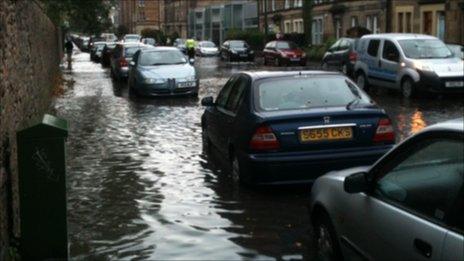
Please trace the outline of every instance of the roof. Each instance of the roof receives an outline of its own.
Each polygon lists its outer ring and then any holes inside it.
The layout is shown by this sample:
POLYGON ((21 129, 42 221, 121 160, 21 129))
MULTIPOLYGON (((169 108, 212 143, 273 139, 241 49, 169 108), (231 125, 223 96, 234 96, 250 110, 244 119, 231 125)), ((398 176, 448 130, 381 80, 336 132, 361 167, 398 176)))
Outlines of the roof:
POLYGON ((420 39, 439 39, 433 36, 421 34, 399 33, 385 33, 383 34, 371 34, 361 37, 361 39, 365 39, 378 38, 400 40, 415 39, 419 38, 420 39))
POLYGON ((301 70, 303 71, 257 71, 259 72, 253 71, 249 71, 241 72, 245 74, 246 74, 252 78, 252 79, 256 80, 268 78, 273 78, 291 76, 299 75, 312 76, 323 76, 325 75, 330 76, 328 75, 335 76, 341 76, 345 77, 342 73, 338 72, 328 71, 316 71, 318 70, 305 71, 301 70))
POLYGON ((432 125, 424 129, 423 132, 434 131, 441 131, 445 130, 450 131, 463 132, 464 134, 464 117, 460 117, 462 118, 457 118, 455 119, 442 122, 432 125))

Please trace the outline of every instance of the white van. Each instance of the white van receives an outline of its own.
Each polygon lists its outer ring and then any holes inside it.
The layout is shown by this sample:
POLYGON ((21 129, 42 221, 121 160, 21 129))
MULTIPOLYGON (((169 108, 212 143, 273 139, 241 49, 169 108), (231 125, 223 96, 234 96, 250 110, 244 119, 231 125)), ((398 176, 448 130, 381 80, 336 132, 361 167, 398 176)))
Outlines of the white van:
POLYGON ((437 38, 432 36, 415 34, 376 34, 363 36, 360 40, 357 47, 357 59, 354 70, 357 83, 360 87, 367 90, 371 86, 377 86, 400 90, 403 96, 408 98, 420 91, 447 93, 452 92, 464 92, 464 62, 453 54, 445 44, 437 38))

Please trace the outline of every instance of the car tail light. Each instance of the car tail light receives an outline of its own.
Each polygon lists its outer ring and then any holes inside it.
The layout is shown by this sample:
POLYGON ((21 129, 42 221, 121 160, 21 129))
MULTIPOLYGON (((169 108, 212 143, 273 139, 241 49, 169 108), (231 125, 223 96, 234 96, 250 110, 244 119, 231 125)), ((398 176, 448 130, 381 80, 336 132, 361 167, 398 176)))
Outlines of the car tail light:
POLYGON ((128 65, 128 64, 127 60, 123 58, 123 59, 120 60, 120 67, 127 67, 128 65))
POLYGON ((394 142, 395 140, 395 136, 392 124, 389 118, 383 118, 379 120, 379 121, 377 129, 373 139, 374 142, 394 142))
POLYGON ((350 52, 349 55, 349 61, 354 62, 356 62, 357 58, 357 53, 355 52, 350 52))
POLYGON ((280 148, 280 144, 277 138, 270 127, 266 125, 264 125, 257 128, 250 142, 250 148, 253 150, 274 150, 280 148))

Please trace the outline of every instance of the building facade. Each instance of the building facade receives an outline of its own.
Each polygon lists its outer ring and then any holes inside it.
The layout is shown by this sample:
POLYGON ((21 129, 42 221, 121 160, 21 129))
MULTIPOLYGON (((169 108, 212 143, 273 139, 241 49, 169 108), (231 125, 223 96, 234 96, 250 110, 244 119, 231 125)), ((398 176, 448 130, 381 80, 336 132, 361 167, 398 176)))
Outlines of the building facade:
MULTIPOLYGON (((314 45, 322 44, 329 39, 337 39, 348 34, 348 30, 354 27, 364 27, 372 33, 398 32, 427 34, 435 36, 449 43, 464 44, 464 0, 310 0, 312 4, 311 11, 311 36, 310 43, 314 45)), ((270 33, 304 33, 303 8, 304 0, 256 0, 258 7, 260 28, 263 32, 266 24, 270 33)))
POLYGON ((197 1, 195 8, 189 11, 188 24, 188 37, 205 40, 209 40, 219 44, 223 42, 227 34, 231 30, 241 30, 258 29, 257 3, 253 1, 227 0, 223 1, 218 0, 214 1, 209 0, 207 1, 197 1))
POLYGON ((195 1, 175 0, 165 0, 165 9, 164 13, 165 19, 164 18, 165 26, 164 24, 165 31, 167 35, 172 35, 176 33, 182 38, 187 38, 188 34, 187 35, 188 29, 188 14, 189 10, 195 8, 195 1))
POLYGON ((119 0, 119 12, 120 24, 124 25, 128 28, 130 33, 140 33, 143 29, 148 28, 152 29, 163 30, 164 21, 165 1, 163 0, 119 0))

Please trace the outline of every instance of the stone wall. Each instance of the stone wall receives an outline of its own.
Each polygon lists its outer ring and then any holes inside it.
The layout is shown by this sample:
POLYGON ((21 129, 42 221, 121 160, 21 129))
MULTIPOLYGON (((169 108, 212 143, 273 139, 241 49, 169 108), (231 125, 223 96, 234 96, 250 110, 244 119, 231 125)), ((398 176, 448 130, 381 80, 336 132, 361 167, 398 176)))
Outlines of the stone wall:
POLYGON ((16 131, 28 126, 50 110, 51 95, 53 87, 59 78, 59 65, 61 54, 61 43, 59 31, 48 18, 39 4, 31 0, 0 0, 0 7, 0 260, 3 259, 12 237, 19 237, 18 206, 17 170, 16 151, 16 131))

